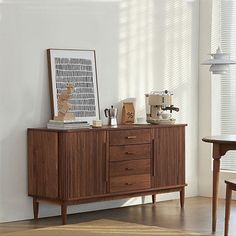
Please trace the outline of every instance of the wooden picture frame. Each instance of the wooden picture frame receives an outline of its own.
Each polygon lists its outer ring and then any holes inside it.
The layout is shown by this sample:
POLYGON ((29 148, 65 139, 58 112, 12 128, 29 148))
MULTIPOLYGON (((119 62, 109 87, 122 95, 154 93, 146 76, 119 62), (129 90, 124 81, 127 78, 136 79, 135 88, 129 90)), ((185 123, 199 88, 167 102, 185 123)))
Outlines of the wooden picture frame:
POLYGON ((83 121, 88 121, 91 125, 93 120, 99 120, 100 118, 99 100, 98 93, 97 75, 95 50, 62 49, 47 49, 48 67, 50 87, 51 101, 52 118, 58 115, 58 96, 65 90, 69 83, 74 86, 74 91, 71 96, 69 100, 71 107, 69 112, 74 113, 76 120, 83 121))

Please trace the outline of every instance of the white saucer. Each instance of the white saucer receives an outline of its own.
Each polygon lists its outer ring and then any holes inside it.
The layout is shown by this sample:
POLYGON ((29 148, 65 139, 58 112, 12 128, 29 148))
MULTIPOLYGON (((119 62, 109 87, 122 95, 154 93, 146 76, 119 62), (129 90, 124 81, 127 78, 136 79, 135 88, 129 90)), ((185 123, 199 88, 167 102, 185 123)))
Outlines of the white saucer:
POLYGON ((176 120, 177 119, 172 119, 174 118, 170 119, 151 119, 147 121, 148 123, 161 125, 164 124, 162 125, 174 124, 176 120))

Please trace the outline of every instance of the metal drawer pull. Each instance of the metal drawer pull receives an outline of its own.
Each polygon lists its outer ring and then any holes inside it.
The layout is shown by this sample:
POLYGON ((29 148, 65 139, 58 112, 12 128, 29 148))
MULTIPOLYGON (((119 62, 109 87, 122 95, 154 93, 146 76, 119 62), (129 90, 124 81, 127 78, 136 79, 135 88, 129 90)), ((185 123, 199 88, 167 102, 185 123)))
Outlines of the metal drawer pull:
POLYGON ((134 136, 128 136, 125 138, 130 139, 136 139, 138 137, 134 136))
POLYGON ((125 168, 125 170, 130 171, 134 169, 132 168, 127 168, 129 167, 125 168))
POLYGON ((125 154, 130 155, 134 155, 136 153, 132 152, 127 152, 129 151, 125 152, 125 154))
POLYGON ((131 183, 125 183, 125 185, 130 186, 134 184, 131 183))

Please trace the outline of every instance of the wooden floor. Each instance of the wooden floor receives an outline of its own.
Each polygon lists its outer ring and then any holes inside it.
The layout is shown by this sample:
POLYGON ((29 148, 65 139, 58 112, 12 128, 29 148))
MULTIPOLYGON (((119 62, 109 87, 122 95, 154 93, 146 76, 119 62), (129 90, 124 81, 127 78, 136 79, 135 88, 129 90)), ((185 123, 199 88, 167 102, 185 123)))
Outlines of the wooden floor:
MULTIPOLYGON (((146 225, 151 225, 169 228, 186 230, 209 234, 211 234, 211 198, 195 197, 193 198, 186 198, 185 209, 181 211, 178 200, 174 200, 162 202, 157 202, 156 206, 149 204, 121 208, 115 209, 98 211, 94 212, 76 214, 68 216, 68 224, 83 222, 101 219, 108 219, 136 223, 146 225)), ((61 221, 60 217, 53 217, 41 219, 36 223, 32 220, 21 221, 10 223, 6 223, 0 224, 0 234, 10 232, 25 230, 35 228, 39 228, 51 226, 60 225, 61 221)), ((224 200, 219 200, 218 216, 217 231, 213 236, 222 236, 224 228, 224 200)), ((236 235, 236 200, 232 204, 230 228, 230 236, 236 235)))

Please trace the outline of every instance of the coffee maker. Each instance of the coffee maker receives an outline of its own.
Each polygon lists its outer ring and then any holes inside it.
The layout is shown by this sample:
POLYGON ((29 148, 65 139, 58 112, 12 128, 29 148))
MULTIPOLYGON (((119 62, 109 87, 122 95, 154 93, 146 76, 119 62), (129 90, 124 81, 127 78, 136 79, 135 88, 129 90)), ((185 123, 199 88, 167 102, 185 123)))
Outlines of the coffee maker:
POLYGON ((113 107, 112 105, 110 109, 106 108, 104 111, 106 118, 107 116, 109 120, 108 124, 111 126, 117 126, 117 115, 118 109, 113 107))
POLYGON ((172 116, 172 112, 174 111, 178 112, 180 108, 174 106, 172 102, 173 93, 167 90, 163 91, 155 91, 148 94, 145 94, 146 110, 146 119, 147 123, 156 124, 174 124, 175 120, 172 116))

